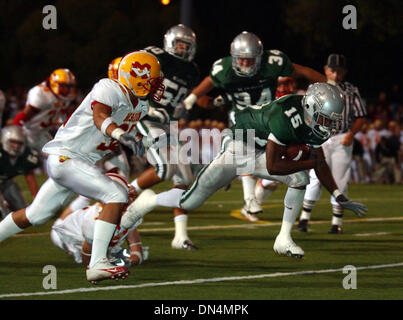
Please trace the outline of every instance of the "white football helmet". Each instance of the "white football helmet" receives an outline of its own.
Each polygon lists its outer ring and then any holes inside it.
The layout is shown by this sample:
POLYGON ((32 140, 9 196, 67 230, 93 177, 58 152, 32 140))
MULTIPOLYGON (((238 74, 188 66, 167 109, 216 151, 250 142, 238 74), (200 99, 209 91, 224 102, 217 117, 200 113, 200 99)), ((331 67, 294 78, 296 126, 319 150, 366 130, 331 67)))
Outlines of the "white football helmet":
POLYGON ((316 136, 323 140, 327 140, 332 134, 337 122, 341 120, 344 106, 341 94, 337 87, 326 83, 314 83, 309 86, 302 100, 302 105, 304 108, 304 121, 312 130, 316 136))
POLYGON ((260 67, 261 63, 261 57, 263 53, 263 45, 260 39, 253 33, 245 31, 235 37, 231 44, 231 48, 230 52, 232 57, 232 67, 235 72, 238 76, 251 77, 255 75, 258 71, 260 67), (253 60, 247 65, 242 65, 241 60, 246 58, 253 60))
POLYGON ((195 55, 196 51, 196 36, 194 32, 189 28, 182 24, 177 25, 172 27, 168 30, 164 36, 164 50, 170 54, 187 61, 192 61, 195 55))
POLYGON ((26 146, 26 137, 21 126, 11 125, 3 128, 1 132, 1 141, 3 149, 12 157, 17 157, 23 154, 25 150, 26 146))

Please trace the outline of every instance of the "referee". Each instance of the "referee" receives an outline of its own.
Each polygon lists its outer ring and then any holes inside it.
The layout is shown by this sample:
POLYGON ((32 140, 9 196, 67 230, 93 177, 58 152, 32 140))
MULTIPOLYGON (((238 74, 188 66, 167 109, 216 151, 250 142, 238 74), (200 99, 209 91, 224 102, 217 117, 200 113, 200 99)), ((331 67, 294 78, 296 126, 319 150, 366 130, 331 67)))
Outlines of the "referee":
MULTIPOLYGON (((336 183, 339 189, 343 194, 347 194, 347 186, 351 176, 350 171, 352 159, 353 140, 354 136, 361 128, 364 123, 367 113, 366 108, 360 96, 358 88, 348 82, 344 81, 347 72, 345 56, 338 54, 331 54, 328 58, 324 70, 328 83, 337 86, 341 93, 344 101, 344 108, 341 122, 337 125, 335 134, 326 142, 322 145, 327 162, 331 170, 336 183)), ((307 188, 303 204, 303 208, 298 227, 300 231, 307 232, 312 209, 321 196, 321 185, 313 170, 310 170, 310 183, 307 188)), ((337 203, 333 197, 331 197, 331 202, 333 210, 332 225, 329 233, 338 234, 342 234, 342 224, 343 210, 337 203)))

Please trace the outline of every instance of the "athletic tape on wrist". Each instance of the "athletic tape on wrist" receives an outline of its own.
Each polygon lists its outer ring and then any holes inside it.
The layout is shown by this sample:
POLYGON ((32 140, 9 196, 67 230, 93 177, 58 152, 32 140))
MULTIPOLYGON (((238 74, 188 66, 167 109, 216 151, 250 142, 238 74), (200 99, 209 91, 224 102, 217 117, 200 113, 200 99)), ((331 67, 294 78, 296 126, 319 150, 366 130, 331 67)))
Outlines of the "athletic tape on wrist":
POLYGON ((343 194, 337 189, 335 190, 334 190, 333 194, 332 194, 335 199, 337 199, 338 196, 343 194))
POLYGON ((184 102, 186 110, 190 110, 195 102, 197 101, 197 96, 195 94, 191 93, 183 102, 184 102))
POLYGON ((107 135, 106 130, 109 125, 113 122, 113 118, 111 117, 109 117, 105 119, 102 123, 101 127, 101 131, 106 137, 107 135))
POLYGON ((120 128, 117 128, 113 130, 111 134, 111 137, 119 141, 121 136, 122 135, 126 132, 124 130, 120 128))

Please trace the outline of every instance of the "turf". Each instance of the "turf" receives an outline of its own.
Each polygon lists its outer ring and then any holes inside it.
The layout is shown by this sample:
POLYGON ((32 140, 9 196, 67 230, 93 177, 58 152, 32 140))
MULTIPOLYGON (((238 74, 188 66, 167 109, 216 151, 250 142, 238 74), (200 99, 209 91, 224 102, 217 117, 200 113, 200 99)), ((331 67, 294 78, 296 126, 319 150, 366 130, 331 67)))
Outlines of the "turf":
MULTIPOLYGON (((85 268, 52 244, 48 233, 54 220, 40 227, 33 227, 0 243, 0 299, 61 300, 71 299, 78 300, 296 300, 397 300, 403 298, 403 286, 401 280, 403 276, 403 186, 377 185, 350 185, 349 196, 368 205, 369 211, 366 218, 356 218, 353 213, 346 212, 344 222, 344 233, 340 235, 329 234, 331 213, 328 193, 324 191, 321 200, 314 209, 308 234, 293 230, 293 240, 305 250, 305 257, 300 259, 278 256, 272 249, 275 237, 279 231, 283 208, 282 202, 286 189, 282 186, 265 202, 262 223, 251 223, 237 217, 242 206, 242 185, 236 180, 228 192, 220 190, 199 209, 189 214, 189 236, 201 248, 197 251, 183 251, 170 249, 174 228, 171 210, 160 208, 147 215, 140 228, 143 244, 150 247, 150 258, 142 265, 131 268, 131 275, 123 281, 104 281, 95 286, 85 280, 85 268), (42 283, 47 275, 42 272, 45 265, 54 265, 57 271, 57 290, 45 290, 42 283), (348 265, 357 267, 356 289, 344 290, 343 279, 350 273, 343 273, 343 267, 348 265), (94 288, 98 291, 78 292, 78 288, 94 288), (9 294, 38 293, 42 294, 9 296, 9 294)), ((168 188, 170 184, 162 184, 153 189, 159 192, 168 188)), ((22 180, 17 181, 26 189, 22 180)))

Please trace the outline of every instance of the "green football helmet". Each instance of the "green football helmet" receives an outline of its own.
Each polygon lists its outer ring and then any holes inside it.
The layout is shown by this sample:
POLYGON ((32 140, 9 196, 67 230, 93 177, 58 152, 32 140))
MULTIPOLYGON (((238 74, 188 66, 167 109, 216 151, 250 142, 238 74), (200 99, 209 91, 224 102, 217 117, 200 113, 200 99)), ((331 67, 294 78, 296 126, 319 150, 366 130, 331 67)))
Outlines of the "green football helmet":
POLYGON ((322 140, 326 140, 331 136, 338 121, 341 121, 344 106, 341 94, 337 87, 326 83, 314 83, 309 86, 302 100, 302 105, 304 108, 304 121, 312 130, 314 134, 322 140))

